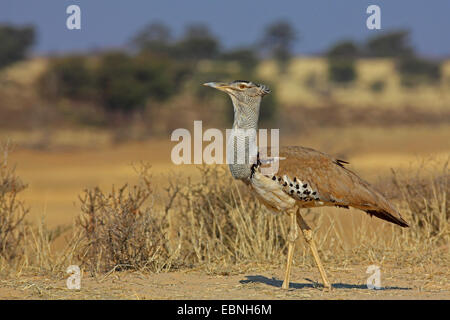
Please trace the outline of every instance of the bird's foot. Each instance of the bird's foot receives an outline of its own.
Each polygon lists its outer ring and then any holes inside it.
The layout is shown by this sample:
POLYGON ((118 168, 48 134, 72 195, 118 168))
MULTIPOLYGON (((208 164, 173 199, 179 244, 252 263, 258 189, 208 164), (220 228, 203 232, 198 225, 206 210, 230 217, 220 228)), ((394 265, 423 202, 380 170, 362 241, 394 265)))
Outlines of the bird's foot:
POLYGON ((332 286, 328 283, 327 283, 323 285, 323 291, 326 292, 331 292, 332 290, 332 286))

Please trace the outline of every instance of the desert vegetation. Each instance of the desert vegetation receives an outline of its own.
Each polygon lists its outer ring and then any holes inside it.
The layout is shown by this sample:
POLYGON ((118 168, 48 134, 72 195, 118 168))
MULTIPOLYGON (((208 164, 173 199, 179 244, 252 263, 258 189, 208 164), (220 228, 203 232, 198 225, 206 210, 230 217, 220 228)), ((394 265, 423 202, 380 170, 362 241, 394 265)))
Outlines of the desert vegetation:
POLYGON ((168 26, 155 22, 150 24, 131 37, 128 46, 122 49, 96 52, 59 55, 33 59, 26 59, 34 40, 33 27, 0 26, 1 35, 5 40, 0 47, 0 57, 7 56, 15 59, 5 61, 0 73, 0 137, 4 138, 12 134, 17 142, 37 148, 53 147, 53 137, 65 128, 72 132, 89 131, 109 135, 112 143, 168 135, 174 128, 190 126, 193 120, 201 118, 212 126, 227 126, 232 115, 226 97, 214 95, 202 88, 200 84, 212 80, 251 79, 271 86, 273 93, 264 99, 261 116, 264 126, 283 127, 286 133, 297 134, 290 123, 294 119, 291 114, 308 114, 313 123, 322 122, 333 127, 337 119, 365 121, 380 126, 389 125, 395 120, 399 125, 405 121, 424 124, 440 124, 449 122, 448 61, 422 58, 415 53, 406 30, 395 30, 381 34, 360 43, 349 39, 338 42, 321 55, 310 57, 295 57, 292 52, 292 45, 301 39, 301 34, 285 21, 276 21, 265 29, 255 42, 242 47, 225 49, 216 35, 206 25, 190 24, 179 37, 174 37, 168 26), (18 141, 20 135, 28 135, 32 131, 37 140, 18 141))
MULTIPOLYGON (((281 142, 312 147, 348 160, 398 207, 411 228, 402 229, 353 210, 330 208, 305 210, 304 215, 314 229, 321 257, 326 267, 337 276, 341 270, 374 264, 393 269, 399 268, 411 278, 422 276, 419 292, 430 284, 447 288, 441 281, 449 277, 449 176, 448 165, 450 109, 450 65, 448 61, 418 57, 409 41, 408 31, 394 30, 359 43, 349 39, 338 42, 322 54, 314 56, 294 56, 291 46, 303 36, 284 21, 277 21, 267 27, 254 43, 235 48, 225 48, 206 25, 192 24, 177 38, 165 24, 151 23, 131 38, 128 45, 121 49, 29 58, 28 54, 35 37, 32 27, 0 26, 0 86, 0 245, 0 288, 19 288, 18 296, 31 291, 31 297, 66 298, 65 283, 68 265, 80 265, 84 279, 91 279, 94 287, 110 279, 129 276, 155 278, 159 275, 200 273, 218 277, 283 268, 286 259, 288 224, 287 217, 271 215, 241 182, 233 181, 226 166, 176 167, 170 163, 169 135, 175 128, 191 128, 194 120, 203 120, 204 127, 229 128, 233 115, 227 97, 214 94, 200 85, 205 81, 247 79, 270 85, 274 93, 264 98, 261 111, 261 128, 281 128, 281 142)), ((314 262, 301 236, 296 249, 294 266, 306 272, 314 269, 314 262)), ((88 297, 102 298, 109 288, 100 292, 88 297)))
MULTIPOLYGON (((79 215, 72 226, 49 229, 44 222, 37 227, 26 222, 27 207, 17 195, 25 186, 7 163, 7 152, 5 152, 1 172, 2 181, 1 232, 1 273, 50 273, 63 278, 65 269, 69 264, 77 264, 94 276, 127 270, 155 273, 200 267, 210 273, 217 273, 244 264, 253 263, 282 265, 285 259, 288 224, 287 217, 271 215, 244 186, 232 180, 225 167, 204 166, 197 169, 201 171, 201 179, 195 182, 168 177, 170 182, 160 194, 155 191, 149 164, 136 166, 137 184, 102 190, 98 187, 81 192, 78 201, 79 215), (65 248, 57 252, 52 249, 52 243, 65 232, 65 248)), ((384 190, 399 208, 411 227, 405 230, 378 220, 375 229, 370 218, 354 212, 342 222, 344 212, 338 209, 308 210, 305 217, 315 226, 318 246, 326 264, 345 265, 355 263, 379 263, 409 265, 432 264, 443 266, 448 265, 449 221, 449 185, 448 162, 436 164, 425 163, 415 171, 402 174, 395 172, 383 182, 384 190)), ((313 262, 303 242, 299 240, 297 264, 311 266, 313 262)))

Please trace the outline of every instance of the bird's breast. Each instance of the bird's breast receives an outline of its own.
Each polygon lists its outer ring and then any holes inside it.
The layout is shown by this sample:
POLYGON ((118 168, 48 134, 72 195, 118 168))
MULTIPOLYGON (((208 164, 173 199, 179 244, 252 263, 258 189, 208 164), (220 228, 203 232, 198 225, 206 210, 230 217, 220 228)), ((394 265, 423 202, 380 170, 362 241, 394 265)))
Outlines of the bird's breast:
POLYGON ((292 208, 296 205, 296 201, 286 193, 283 190, 278 183, 269 178, 257 171, 255 171, 250 179, 250 183, 255 192, 258 197, 266 206, 270 210, 274 213, 279 213, 284 212, 292 208))

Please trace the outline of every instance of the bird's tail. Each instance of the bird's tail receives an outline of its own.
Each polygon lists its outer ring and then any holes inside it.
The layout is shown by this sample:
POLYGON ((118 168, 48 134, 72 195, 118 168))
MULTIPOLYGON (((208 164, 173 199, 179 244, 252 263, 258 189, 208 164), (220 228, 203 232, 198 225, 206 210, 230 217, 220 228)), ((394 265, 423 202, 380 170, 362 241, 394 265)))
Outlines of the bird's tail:
POLYGON ((400 216, 400 214, 395 211, 394 210, 395 213, 393 214, 382 209, 372 209, 368 210, 363 210, 371 216, 375 216, 386 221, 396 224, 402 227, 409 227, 409 226, 405 220, 400 216))

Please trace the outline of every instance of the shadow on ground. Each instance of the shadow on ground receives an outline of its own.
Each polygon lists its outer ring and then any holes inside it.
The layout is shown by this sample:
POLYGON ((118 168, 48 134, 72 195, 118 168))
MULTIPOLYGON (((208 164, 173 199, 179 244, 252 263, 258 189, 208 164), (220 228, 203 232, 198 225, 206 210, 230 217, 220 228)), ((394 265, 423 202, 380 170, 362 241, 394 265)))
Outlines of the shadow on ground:
MULTIPOLYGON (((260 275, 253 275, 251 276, 246 276, 247 280, 242 280, 238 281, 242 284, 255 283, 261 283, 275 287, 282 287, 282 281, 275 278, 268 278, 264 276, 260 275)), ((323 285, 310 279, 306 278, 305 279, 309 283, 298 283, 290 282, 290 288, 296 289, 315 288, 323 288, 323 285)), ((366 284, 357 284, 337 283, 333 283, 332 287, 336 289, 355 289, 370 290, 366 284)), ((412 288, 404 287, 389 287, 382 287, 376 291, 391 290, 412 290, 412 288)))

